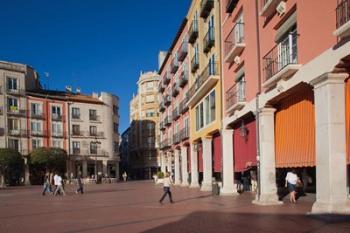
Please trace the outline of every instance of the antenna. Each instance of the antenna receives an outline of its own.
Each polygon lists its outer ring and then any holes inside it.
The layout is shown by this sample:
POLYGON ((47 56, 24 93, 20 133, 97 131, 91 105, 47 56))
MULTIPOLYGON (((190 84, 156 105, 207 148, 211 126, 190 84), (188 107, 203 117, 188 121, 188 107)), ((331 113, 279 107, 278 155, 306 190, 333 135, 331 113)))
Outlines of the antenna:
POLYGON ((48 72, 44 72, 44 75, 47 80, 47 84, 46 85, 48 90, 49 88, 49 80, 50 74, 48 72))

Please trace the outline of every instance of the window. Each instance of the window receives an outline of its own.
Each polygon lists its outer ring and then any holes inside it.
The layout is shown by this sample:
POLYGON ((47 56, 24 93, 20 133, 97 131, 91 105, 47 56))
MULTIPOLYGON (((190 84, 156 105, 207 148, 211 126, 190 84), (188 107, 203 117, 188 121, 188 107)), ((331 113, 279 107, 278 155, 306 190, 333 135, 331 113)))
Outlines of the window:
POLYGON ((119 125, 117 123, 113 123, 114 131, 114 133, 118 134, 119 131, 118 130, 119 125))
POLYGON ((8 142, 9 149, 10 148, 18 151, 19 149, 19 140, 17 139, 9 139, 8 142))
POLYGON ((73 130, 73 135, 80 135, 80 125, 74 125, 72 126, 73 130))
POLYGON ((36 133, 40 133, 42 131, 41 122, 32 121, 31 124, 31 128, 32 132, 36 133))
POLYGON ((146 110, 146 117, 154 117, 155 113, 154 114, 154 110, 146 110))
POLYGON ((73 107, 72 110, 72 118, 75 119, 80 119, 80 109, 78 108, 73 107))
POLYGON ((54 139, 52 142, 52 146, 56 148, 61 148, 62 147, 61 144, 62 146, 61 140, 54 139))
POLYGON ((209 62, 209 75, 214 75, 218 72, 216 72, 215 62, 216 58, 215 60, 215 54, 214 54, 210 57, 209 62))
POLYGON ((146 85, 147 90, 152 90, 154 85, 153 86, 153 82, 147 82, 146 85))
POLYGON ((215 103, 215 91, 212 91, 209 95, 205 97, 204 101, 198 104, 196 108, 196 130, 200 130, 200 129, 214 121, 215 121, 216 118, 215 113, 216 108, 215 103))
POLYGON ((61 117, 61 107, 59 106, 52 106, 51 110, 52 112, 52 118, 55 119, 60 119, 61 117))
POLYGON ((80 142, 74 141, 72 143, 73 150, 73 154, 80 154, 80 142))
POLYGON ((118 115, 119 108, 117 107, 119 106, 113 105, 113 111, 114 115, 118 115))
POLYGON ((32 139, 32 149, 36 149, 41 147, 41 140, 39 139, 32 139))
POLYGON ((119 150, 119 145, 115 140, 113 143, 114 152, 117 153, 119 150))
POLYGON ((237 82, 236 86, 237 90, 236 88, 237 94, 237 101, 240 102, 245 101, 245 77, 244 73, 242 74, 240 74, 242 75, 238 77, 236 82, 237 82))
POLYGON ((288 32, 284 34, 278 42, 278 66, 279 70, 283 69, 286 65, 297 63, 297 29, 295 24, 288 32))
POLYGON ((52 133, 54 136, 58 136, 62 135, 62 124, 57 122, 53 122, 52 125, 52 133))
POLYGON ((8 126, 9 130, 19 130, 19 120, 17 119, 8 119, 8 126))
POLYGON ((9 97, 8 100, 8 110, 11 111, 17 111, 19 110, 18 103, 18 99, 9 97))
POLYGON ((95 142, 91 142, 90 145, 90 154, 97 154, 97 145, 99 145, 95 142))
POLYGON ((89 112, 89 119, 95 121, 97 120, 97 111, 92 109, 90 109, 89 112))
POLYGON ((17 80, 17 78, 8 77, 7 80, 7 86, 8 90, 18 90, 18 86, 17 83, 18 85, 17 80))
POLYGON ((154 95, 147 95, 146 98, 146 103, 153 103, 155 98, 154 99, 154 95))
POLYGON ((93 136, 97 136, 97 127, 95 126, 90 126, 90 135, 93 136))
POLYGON ((41 104, 37 103, 31 103, 31 114, 35 116, 40 116, 42 113, 42 108, 41 104))

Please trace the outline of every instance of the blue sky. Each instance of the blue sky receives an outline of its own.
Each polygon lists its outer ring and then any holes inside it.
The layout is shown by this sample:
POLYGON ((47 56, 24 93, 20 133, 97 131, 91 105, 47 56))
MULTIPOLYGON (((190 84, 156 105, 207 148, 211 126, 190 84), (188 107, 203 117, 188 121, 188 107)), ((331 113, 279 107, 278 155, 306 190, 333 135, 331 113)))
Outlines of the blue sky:
POLYGON ((124 131, 129 125, 129 103, 133 92, 136 92, 136 82, 141 71, 156 70, 159 50, 168 50, 180 24, 187 12, 190 0, 83 0, 1 0, 1 8, 0 21, 2 25, 0 37, 0 60, 16 62, 32 65, 41 75, 42 83, 52 89, 63 90, 66 85, 70 85, 74 88, 79 86, 83 93, 90 93, 94 91, 106 91, 111 92, 119 96, 121 101, 120 110, 121 119, 120 132, 124 131), (44 72, 48 72, 50 76, 48 80, 44 78, 44 72))

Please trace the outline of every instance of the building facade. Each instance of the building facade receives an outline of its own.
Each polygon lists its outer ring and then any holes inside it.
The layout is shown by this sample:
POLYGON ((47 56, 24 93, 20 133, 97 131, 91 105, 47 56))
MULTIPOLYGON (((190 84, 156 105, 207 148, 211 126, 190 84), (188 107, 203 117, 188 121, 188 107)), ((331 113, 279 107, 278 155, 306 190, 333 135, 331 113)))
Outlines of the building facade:
MULTIPOLYGON (((187 165, 190 169, 190 187, 201 186, 201 190, 210 190, 212 178, 222 179, 221 195, 235 195, 237 191, 237 176, 248 171, 254 173, 258 181, 258 189, 254 203, 263 205, 280 204, 278 195, 287 171, 295 168, 303 181, 316 190, 316 200, 311 211, 315 213, 350 213, 349 190, 349 142, 350 125, 349 102, 350 90, 348 86, 350 45, 349 38, 350 21, 348 15, 350 8, 349 1, 323 0, 318 2, 317 9, 312 1, 292 0, 264 0, 260 1, 240 0, 205 0, 199 1, 193 0, 187 15, 188 56, 190 60, 188 102, 190 123, 190 161, 187 165), (303 178, 311 178, 311 183, 303 178)), ((174 146, 162 147, 162 158, 164 157, 169 170, 182 179, 182 163, 177 163, 174 146), (174 157, 171 163, 167 162, 169 154, 174 157), (180 169, 176 168, 176 164, 180 164, 180 169)), ((167 85, 172 85, 174 78, 163 69, 160 73, 166 82, 165 87, 160 86, 165 101, 159 105, 164 111, 160 118, 169 116, 169 112, 165 113, 173 105, 174 99, 168 98, 167 85)), ((169 51, 171 58, 164 61, 163 67, 169 66, 171 72, 175 50, 173 45, 169 51)), ((169 126, 163 130, 175 135, 169 126)), ((170 126, 174 122, 163 121, 170 126)), ((164 133, 168 138, 170 133, 164 133)))
POLYGON ((160 165, 159 152, 159 108, 158 93, 159 75, 155 72, 148 72, 144 73, 141 73, 140 77, 137 83, 138 87, 137 95, 134 96, 130 103, 130 120, 129 145, 129 155, 130 177, 134 179, 152 179, 153 174, 157 172, 160 165))
MULTIPOLYGON (((5 124, 2 128, 3 133, 0 142, 2 147, 16 148, 25 158, 33 150, 40 147, 56 147, 64 149, 69 157, 67 169, 67 175, 72 178, 80 174, 85 178, 99 175, 103 177, 115 177, 119 172, 119 159, 118 155, 119 135, 119 100, 117 96, 102 92, 99 96, 95 94, 91 96, 65 91, 53 91, 42 89, 36 72, 31 68, 25 65, 5 62, 1 62, 1 74, 4 90, 4 96, 1 108, 4 114, 0 115, 4 118, 1 122, 5 124)), ((26 180, 30 177, 26 174, 26 180)))

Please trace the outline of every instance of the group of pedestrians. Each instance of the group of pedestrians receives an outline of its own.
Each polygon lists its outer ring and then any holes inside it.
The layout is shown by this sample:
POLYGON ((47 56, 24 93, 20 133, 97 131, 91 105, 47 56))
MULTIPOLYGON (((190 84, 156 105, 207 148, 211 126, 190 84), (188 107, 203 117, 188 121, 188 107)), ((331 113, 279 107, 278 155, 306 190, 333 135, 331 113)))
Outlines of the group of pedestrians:
MULTIPOLYGON (((51 189, 51 183, 50 176, 48 175, 45 176, 43 187, 42 195, 49 194, 54 195, 52 196, 57 196, 57 194, 65 196, 66 194, 64 188, 64 183, 62 177, 56 173, 55 174, 53 178, 54 188, 54 190, 51 189)), ((83 183, 80 176, 78 176, 77 181, 77 185, 76 194, 83 194, 84 192, 83 187, 83 183)))

